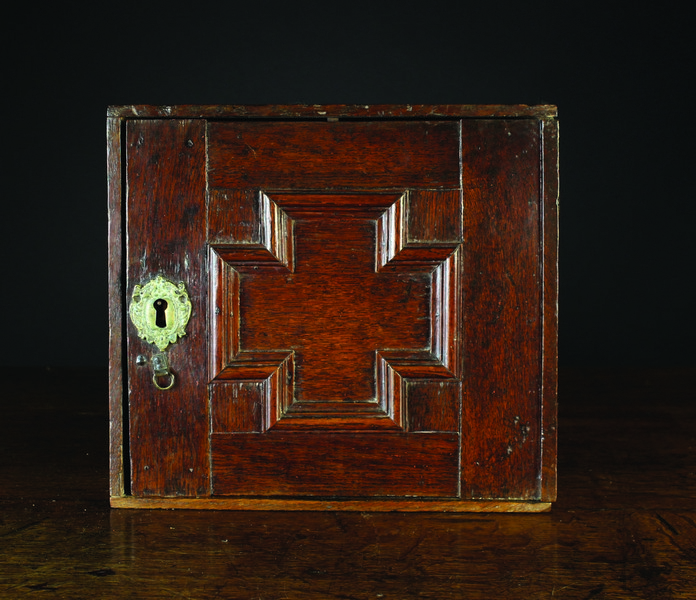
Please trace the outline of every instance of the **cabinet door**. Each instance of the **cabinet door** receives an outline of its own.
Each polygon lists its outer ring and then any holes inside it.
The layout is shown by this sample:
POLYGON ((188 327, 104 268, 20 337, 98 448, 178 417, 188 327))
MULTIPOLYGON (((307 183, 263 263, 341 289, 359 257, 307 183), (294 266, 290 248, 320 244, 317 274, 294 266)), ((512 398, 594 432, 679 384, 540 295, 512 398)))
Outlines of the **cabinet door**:
POLYGON ((540 224, 540 134, 537 120, 207 121, 203 119, 129 119, 125 124, 126 293, 158 276, 186 286, 193 307, 185 335, 165 350, 176 383, 166 391, 154 387, 149 358, 156 351, 128 322, 126 347, 130 492, 135 497, 157 496, 317 499, 540 499, 543 265, 540 224))

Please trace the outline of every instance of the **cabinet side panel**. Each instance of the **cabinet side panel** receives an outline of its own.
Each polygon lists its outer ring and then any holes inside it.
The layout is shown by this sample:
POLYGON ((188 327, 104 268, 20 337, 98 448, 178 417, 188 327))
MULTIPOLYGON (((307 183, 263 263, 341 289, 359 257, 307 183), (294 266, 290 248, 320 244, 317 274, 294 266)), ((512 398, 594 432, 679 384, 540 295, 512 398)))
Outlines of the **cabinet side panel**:
POLYGON ((463 306, 465 345, 464 367, 462 461, 462 497, 471 499, 494 498, 533 500, 539 498, 541 355, 541 320, 540 215, 539 126, 537 120, 493 121, 463 121, 462 150, 465 249, 463 306))
POLYGON ((110 447, 110 495, 121 496, 125 493, 123 474, 123 387, 122 356, 123 309, 122 302, 123 293, 122 282, 122 188, 121 135, 122 122, 121 118, 107 118, 107 169, 108 203, 108 285, 109 337, 109 425, 110 447))
POLYGON ((555 501, 557 492, 557 383, 558 357, 558 201, 559 195, 558 122, 550 120, 541 121, 543 146, 542 151, 543 219, 544 308, 543 327, 543 375, 542 398, 542 430, 541 501, 555 501))
POLYGON ((128 348, 130 439, 132 495, 137 496, 200 496, 209 494, 209 463, 206 337, 207 287, 205 144, 205 123, 197 120, 133 120, 127 122, 126 139, 128 191, 127 198, 128 235, 127 239, 128 301, 136 284, 144 284, 159 275, 175 283, 184 282, 193 306, 185 335, 166 349, 171 370, 176 376, 175 386, 164 392, 155 388, 150 360, 157 348, 138 337, 135 327, 128 318, 128 348), (147 364, 136 364, 138 354, 148 358, 147 364))

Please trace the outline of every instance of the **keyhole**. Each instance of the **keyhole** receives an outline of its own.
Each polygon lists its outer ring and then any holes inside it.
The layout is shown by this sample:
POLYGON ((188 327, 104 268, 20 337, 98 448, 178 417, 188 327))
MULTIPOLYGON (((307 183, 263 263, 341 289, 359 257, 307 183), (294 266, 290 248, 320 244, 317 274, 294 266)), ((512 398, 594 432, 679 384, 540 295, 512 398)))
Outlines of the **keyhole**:
POLYGON ((154 307, 156 312, 156 316, 155 323, 157 327, 164 328, 166 327, 166 311, 168 304, 165 300, 161 299, 157 299, 154 303, 154 307))

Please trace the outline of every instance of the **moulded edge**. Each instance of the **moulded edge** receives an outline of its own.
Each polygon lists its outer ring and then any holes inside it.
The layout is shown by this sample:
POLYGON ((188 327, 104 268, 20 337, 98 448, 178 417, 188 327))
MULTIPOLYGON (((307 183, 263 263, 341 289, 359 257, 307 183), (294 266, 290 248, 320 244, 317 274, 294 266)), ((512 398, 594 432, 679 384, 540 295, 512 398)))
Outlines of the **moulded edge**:
POLYGON ((553 505, 549 502, 535 502, 496 500, 473 500, 469 501, 453 500, 388 499, 384 500, 324 500, 257 498, 137 498, 130 496, 113 496, 111 500, 111 508, 136 509, 182 509, 205 510, 243 510, 266 511, 354 511, 377 512, 432 512, 537 513, 549 511, 553 505))

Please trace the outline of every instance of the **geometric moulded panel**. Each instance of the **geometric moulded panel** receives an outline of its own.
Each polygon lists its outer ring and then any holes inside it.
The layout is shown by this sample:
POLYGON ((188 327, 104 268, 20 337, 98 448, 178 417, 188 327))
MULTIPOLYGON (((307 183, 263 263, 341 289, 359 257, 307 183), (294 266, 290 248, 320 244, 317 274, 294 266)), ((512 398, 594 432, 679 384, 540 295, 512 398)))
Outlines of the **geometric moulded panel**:
MULTIPOLYGON (((256 412, 256 430, 283 429, 408 430, 407 401, 409 383, 457 380, 459 360, 455 338, 458 325, 458 235, 443 243, 406 243, 409 194, 259 194, 256 199, 260 224, 255 243, 216 243, 211 246, 211 378, 215 397, 224 402, 224 383, 261 381, 258 400, 238 409, 256 412), (264 407, 259 415, 258 402, 264 407)), ((445 200, 455 195, 452 205, 458 207, 459 192, 441 192, 445 200)), ((249 202, 249 195, 239 194, 240 200, 249 202)), ((448 429, 457 430, 454 417, 448 429)))

